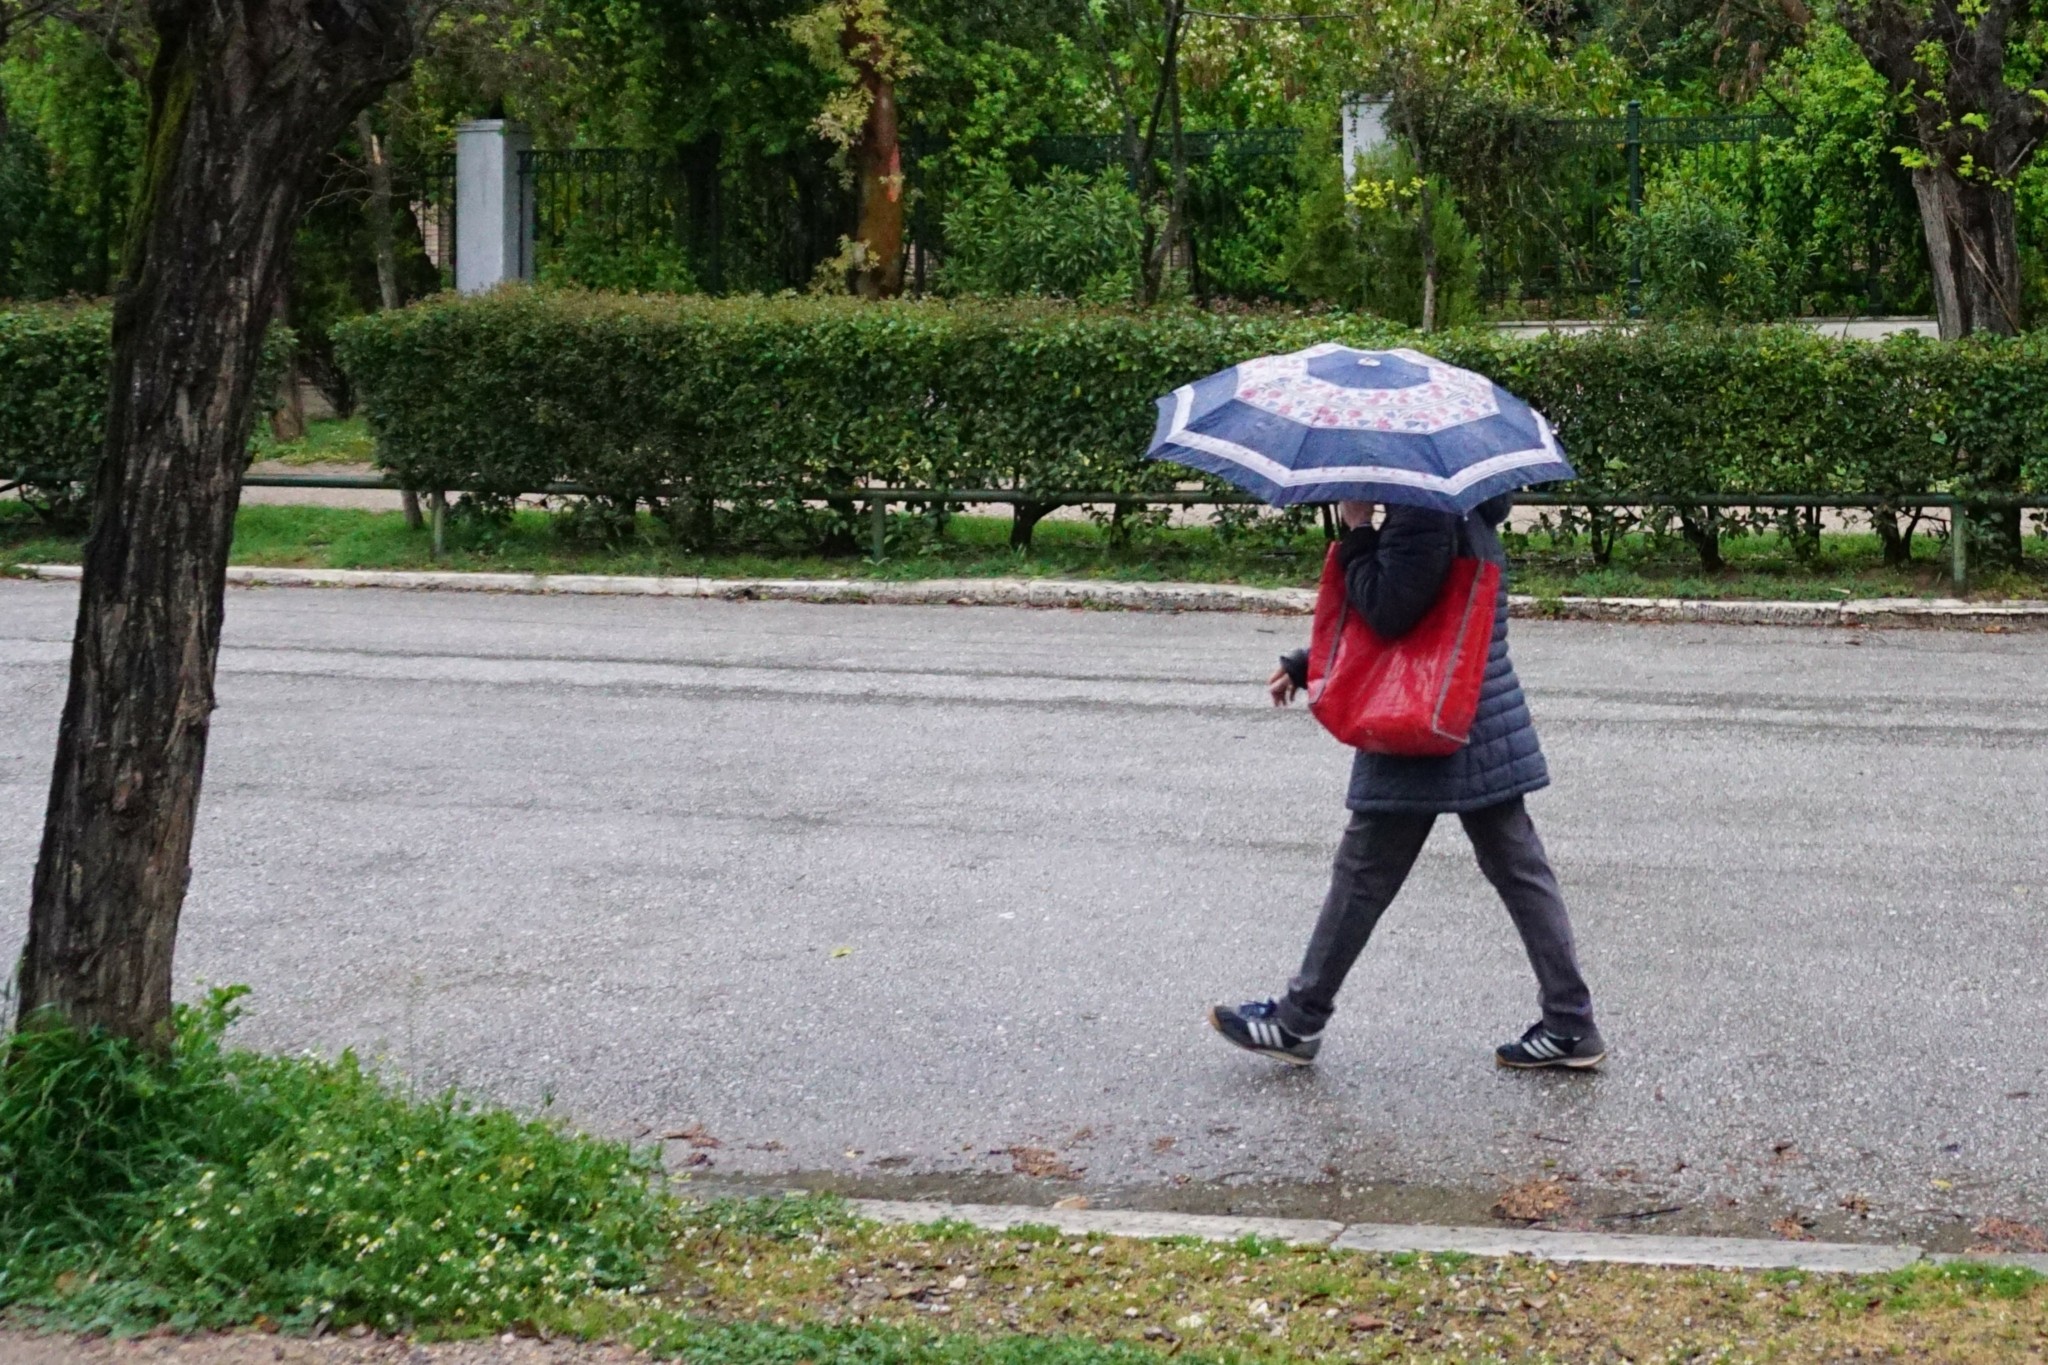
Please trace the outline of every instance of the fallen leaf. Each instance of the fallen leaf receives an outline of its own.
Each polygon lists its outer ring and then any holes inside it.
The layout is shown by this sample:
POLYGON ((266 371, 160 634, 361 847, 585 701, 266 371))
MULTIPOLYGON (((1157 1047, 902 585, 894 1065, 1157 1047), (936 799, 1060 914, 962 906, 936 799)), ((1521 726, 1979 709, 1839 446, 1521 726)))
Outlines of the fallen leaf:
POLYGON ((1053 1209, 1083 1210, 1087 1209, 1092 1205, 1090 1199, 1084 1195, 1071 1195, 1056 1200, 1053 1205, 1053 1209))
POLYGON ((774 1153, 787 1150, 785 1145, 778 1140, 771 1139, 760 1143, 749 1144, 749 1150, 774 1153))
POLYGON ((1773 1161, 1779 1163, 1791 1162, 1799 1159, 1799 1154, 1794 1143, 1788 1140, 1783 1140, 1772 1143, 1773 1161))
POLYGON ((831 958, 836 959, 848 957, 852 955, 855 949, 849 946, 840 946, 832 949, 830 953, 831 958))
POLYGON ((1095 1135, 1094 1130, 1090 1127, 1081 1127, 1067 1140, 1071 1144, 1077 1144, 1092 1140, 1095 1135))
POLYGON ((1012 1158, 1013 1171, 1026 1177, 1070 1180, 1079 1178, 1080 1172, 1060 1158, 1058 1154, 1049 1149, 1035 1146, 1014 1145, 1003 1150, 1012 1158))
POLYGON ((1946 1191, 1952 1190, 1955 1187, 1952 1181, 1939 1178, 1933 1178, 1930 1182, 1931 1187, 1937 1190, 1946 1191))
POLYGON ((1154 1140, 1151 1145, 1154 1153, 1159 1154, 1164 1154, 1172 1150, 1177 1144, 1177 1138, 1170 1136, 1162 1136, 1154 1140))
POLYGON ((707 1152, 699 1151, 693 1151, 681 1164, 685 1167, 710 1167, 714 1162, 707 1152))
POLYGON ((948 1291, 957 1292, 967 1288, 968 1278, 965 1274, 958 1274, 948 1284, 948 1291))
POLYGON ((664 1133, 664 1140, 675 1141, 685 1141, 694 1149, 716 1149, 722 1146, 721 1141, 708 1133, 701 1123, 691 1125, 685 1128, 664 1133))
POLYGON ((1860 1217, 1867 1217, 1872 1206, 1868 1198, 1860 1194, 1851 1194, 1843 1197, 1838 1201, 1841 1208, 1860 1217))
POLYGON ((2048 1255, 2048 1234, 2036 1226, 2019 1220, 1992 1215, 1980 1221, 1972 1231, 1983 1245, 1972 1247, 1972 1251, 1986 1251, 2003 1253, 2020 1252, 2048 1255))
POLYGON ((1572 1207, 1572 1197, 1562 1181, 1554 1178, 1533 1178, 1504 1192, 1491 1209, 1492 1215, 1503 1220, 1533 1223, 1555 1217, 1572 1207))
POLYGON ((1773 1222, 1770 1229, 1781 1239, 1796 1241, 1815 1241, 1813 1233, 1809 1230, 1810 1220, 1798 1215, 1789 1214, 1773 1222))
POLYGON ((1347 1321, 1350 1330, 1356 1332, 1371 1332, 1383 1330, 1391 1326, 1389 1320, 1366 1313, 1361 1312, 1352 1314, 1347 1321))

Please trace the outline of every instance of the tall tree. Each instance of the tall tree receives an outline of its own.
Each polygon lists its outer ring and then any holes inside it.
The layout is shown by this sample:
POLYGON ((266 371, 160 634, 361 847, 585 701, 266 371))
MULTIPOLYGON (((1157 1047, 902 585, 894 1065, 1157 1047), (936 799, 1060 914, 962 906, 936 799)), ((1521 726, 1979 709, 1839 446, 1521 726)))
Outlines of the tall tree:
POLYGON ((790 22, 789 31, 836 84, 814 126, 841 149, 857 191, 858 220, 843 257, 853 292, 865 298, 894 297, 903 287, 906 198, 899 129, 896 83, 915 72, 902 29, 891 19, 886 0, 835 0, 790 22))
POLYGON ((1917 144, 1903 153, 1911 171, 1929 256, 1941 336, 1949 339, 1979 332, 2014 334, 2024 326, 2013 194, 2016 179, 2032 160, 2048 127, 2048 57, 2042 53, 2030 0, 1841 0, 1840 18, 1865 55, 1909 110, 1917 144))
POLYGON ((112 378, 106 442, 85 558, 71 669, 18 986, 22 1021, 47 1013, 67 1023, 162 1045, 169 1020, 174 942, 184 898, 215 686, 226 563, 251 427, 263 336, 284 283, 285 263, 312 174, 360 109, 408 68, 414 37, 404 0, 152 0, 148 17, 157 45, 148 75, 149 118, 144 175, 114 309, 112 378))
POLYGON ((1122 45, 1112 40, 1107 5, 1090 5, 1087 14, 1117 113, 1127 169, 1142 211, 1137 302, 1149 306, 1161 298, 1174 250, 1182 241, 1189 182, 1180 69, 1191 11, 1185 0, 1162 0, 1156 13, 1145 12, 1135 0, 1124 0, 1122 45), (1158 173, 1162 138, 1171 164, 1163 181, 1158 173), (1140 111, 1149 81, 1149 107, 1140 111))

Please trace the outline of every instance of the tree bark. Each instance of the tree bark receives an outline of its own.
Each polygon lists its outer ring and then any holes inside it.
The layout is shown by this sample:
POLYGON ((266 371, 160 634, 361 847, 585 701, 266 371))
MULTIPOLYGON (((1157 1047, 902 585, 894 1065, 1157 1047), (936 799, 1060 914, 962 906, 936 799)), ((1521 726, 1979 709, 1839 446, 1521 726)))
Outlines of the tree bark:
POLYGON ((369 192, 366 209, 369 216, 381 308, 388 311, 402 306, 395 242, 395 197, 391 163, 381 138, 374 130, 369 111, 367 107, 356 115, 354 127, 364 155, 369 192))
MULTIPOLYGON (((387 312, 402 307, 395 241, 394 215, 396 207, 392 168, 386 148, 373 125, 368 107, 358 113, 354 122, 355 133, 363 151, 369 190, 366 208, 370 224, 374 262, 378 282, 380 307, 387 312)), ((409 488, 401 491, 402 510, 408 529, 418 532, 426 527, 417 492, 409 488)))
POLYGON ((1915 168, 1913 182, 1928 252, 1940 334, 1944 338, 1960 338, 1980 331, 2012 336, 2021 330, 2021 285, 2013 199, 2010 190, 1959 178, 1937 165, 1915 168))
POLYGON ((870 67, 863 69, 863 80, 868 84, 871 95, 867 120, 857 152, 859 171, 859 212, 858 237, 863 250, 855 276, 855 292, 865 299, 894 298, 902 293, 905 222, 903 194, 904 184, 893 82, 870 67))
POLYGON ((311 174, 356 113, 409 65, 413 37, 400 0, 245 0, 234 6, 160 0, 150 10, 159 45, 150 73, 144 180, 114 310, 112 379, 105 446, 86 551, 71 669, 19 977, 20 1021, 45 1017, 162 1047, 167 1042, 175 939, 184 896, 211 715, 227 556, 253 418, 260 353, 311 174))
POLYGON ((1435 200, 1433 184, 1424 179, 1419 193, 1418 218, 1419 245, 1423 270, 1420 316, 1420 331, 1428 335, 1436 330, 1438 286, 1438 263, 1435 236, 1435 200))

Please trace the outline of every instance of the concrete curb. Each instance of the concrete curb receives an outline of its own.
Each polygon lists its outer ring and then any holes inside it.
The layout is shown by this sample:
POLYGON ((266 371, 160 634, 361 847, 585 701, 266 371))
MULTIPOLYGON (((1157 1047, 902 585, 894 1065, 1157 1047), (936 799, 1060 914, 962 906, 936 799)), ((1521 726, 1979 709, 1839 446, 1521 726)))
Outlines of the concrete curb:
POLYGON ((1077 1236, 1099 1235, 1154 1239, 1182 1237, 1231 1242, 1248 1235, 1295 1245, 1382 1255, 1400 1253, 1456 1253, 1486 1258, 1524 1257, 1538 1260, 1732 1269, 1795 1270, 1817 1273, 1870 1275, 1900 1270, 1917 1263, 1982 1263, 2017 1266, 2048 1274, 2048 1255, 1971 1256, 1931 1255, 1917 1246, 1546 1231, 1533 1229, 1339 1223, 1334 1221, 913 1201, 850 1200, 854 1213, 880 1223, 917 1226, 953 1221, 996 1232, 1034 1225, 1077 1236))
MULTIPOLYGON (((229 584, 256 587, 342 587, 548 595, 644 596, 710 600, 764 600, 895 605, 957 605, 1169 611, 1248 611, 1290 615, 1308 615, 1315 599, 1312 590, 1169 582, 1003 578, 898 581, 834 579, 737 579, 432 571, 383 571, 236 566, 227 570, 229 584)), ((1828 602, 1575 597, 1545 598, 1511 596, 1510 612, 1517 617, 1607 622, 1952 628, 1999 631, 2048 628, 2048 601, 1977 603, 1954 599, 1869 599, 1828 602)), ((22 565, 22 573, 44 581, 74 581, 81 575, 75 565, 22 565)))

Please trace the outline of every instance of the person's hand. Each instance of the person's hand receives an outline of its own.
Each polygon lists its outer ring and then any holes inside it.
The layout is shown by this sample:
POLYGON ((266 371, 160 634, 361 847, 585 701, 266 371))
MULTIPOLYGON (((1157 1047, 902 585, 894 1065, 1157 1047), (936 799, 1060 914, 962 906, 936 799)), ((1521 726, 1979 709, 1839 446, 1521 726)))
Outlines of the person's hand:
POLYGON ((1268 683, 1268 691, 1274 707, 1287 707, 1299 690, 1284 667, 1275 671, 1268 683))
POLYGON ((1348 529, 1353 529, 1370 524, 1377 510, 1375 503, 1365 501, 1347 500, 1338 502, 1338 516, 1343 525, 1348 529))

